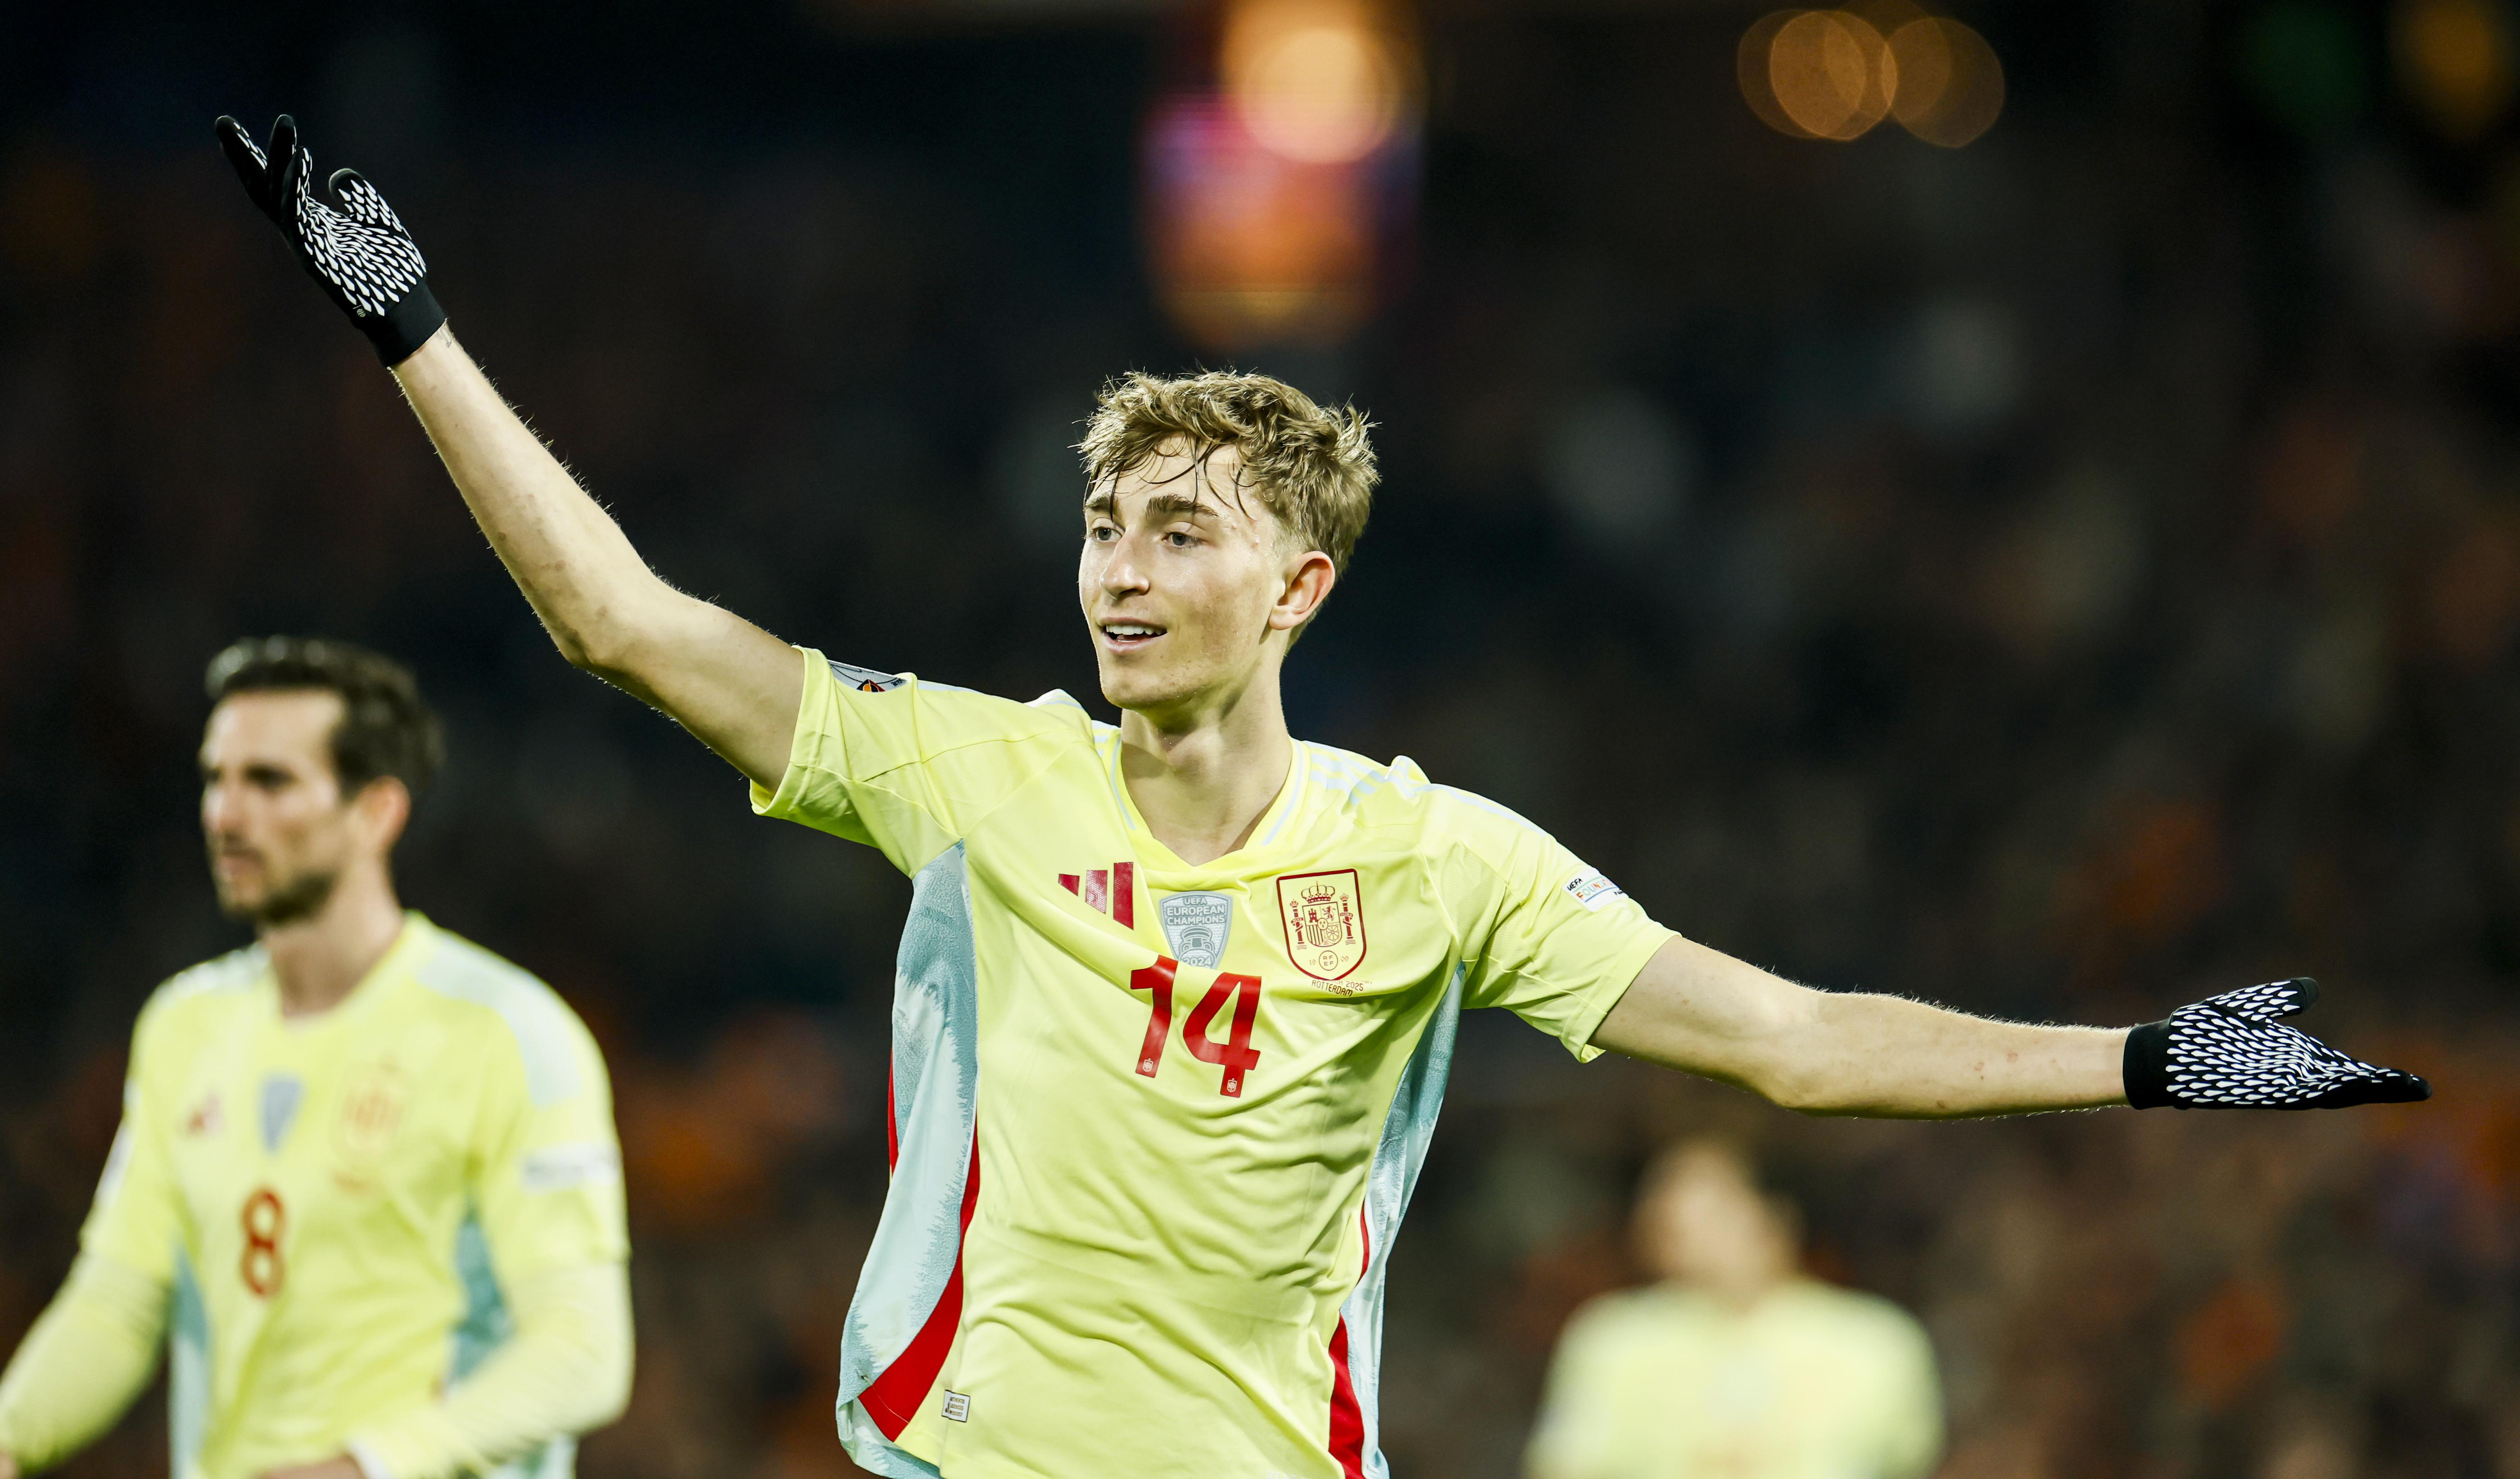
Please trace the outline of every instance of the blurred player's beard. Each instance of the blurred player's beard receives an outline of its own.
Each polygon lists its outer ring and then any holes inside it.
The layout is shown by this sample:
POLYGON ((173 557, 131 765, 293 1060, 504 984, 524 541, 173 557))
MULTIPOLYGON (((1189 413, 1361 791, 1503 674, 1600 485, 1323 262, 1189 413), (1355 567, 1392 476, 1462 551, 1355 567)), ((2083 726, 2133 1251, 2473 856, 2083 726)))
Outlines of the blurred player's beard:
POLYGON ((266 928, 283 926, 311 917, 322 909, 339 882, 339 870, 311 869, 278 881, 257 898, 239 898, 214 873, 214 881, 222 911, 230 919, 266 928))

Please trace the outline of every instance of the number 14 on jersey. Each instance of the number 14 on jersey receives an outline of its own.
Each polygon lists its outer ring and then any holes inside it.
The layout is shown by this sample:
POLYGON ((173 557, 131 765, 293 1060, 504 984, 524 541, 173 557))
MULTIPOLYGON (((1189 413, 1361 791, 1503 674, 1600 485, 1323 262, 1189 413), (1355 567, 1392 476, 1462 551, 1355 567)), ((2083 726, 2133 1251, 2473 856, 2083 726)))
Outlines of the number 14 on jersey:
MULTIPOLYGON (((1263 989, 1258 977, 1227 973, 1218 976, 1184 1023, 1183 1038, 1192 1055, 1201 1061, 1223 1066, 1222 1097, 1240 1098, 1245 1074, 1257 1065, 1260 1054, 1251 1045, 1263 989), (1219 1042, 1211 1036, 1214 1021, 1230 1000, 1235 1005, 1227 1040, 1219 1042)), ((1151 1078, 1157 1075, 1171 1032, 1174 982, 1180 963, 1160 955, 1153 964, 1131 973, 1129 989, 1149 993, 1150 1014, 1136 1065, 1136 1073, 1151 1078)))

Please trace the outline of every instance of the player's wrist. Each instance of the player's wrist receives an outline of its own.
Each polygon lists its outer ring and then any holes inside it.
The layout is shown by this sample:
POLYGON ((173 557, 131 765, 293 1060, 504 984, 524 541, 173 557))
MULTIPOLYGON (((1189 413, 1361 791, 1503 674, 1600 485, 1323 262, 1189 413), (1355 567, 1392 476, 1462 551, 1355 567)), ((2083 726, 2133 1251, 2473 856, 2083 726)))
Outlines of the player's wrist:
POLYGON ((292 117, 284 113, 276 120, 266 145, 256 143, 234 117, 220 116, 216 126, 219 142, 249 200, 282 231, 299 264, 369 340, 389 369, 411 357, 446 321, 427 281, 428 265, 411 234, 375 187, 352 169, 338 170, 317 190, 313 178, 313 160, 292 117))
POLYGON ((408 360, 428 343, 446 324, 446 317, 425 278, 415 283, 410 291, 380 316, 353 318, 353 323, 368 337, 385 368, 394 369, 408 360))
POLYGON ((2122 1071, 2126 1102, 2132 1107, 2139 1109, 2168 1106, 2174 1101, 2170 1092, 2169 1063, 2170 1026, 2166 1020, 2138 1025, 2127 1032, 2122 1058, 2122 1071))

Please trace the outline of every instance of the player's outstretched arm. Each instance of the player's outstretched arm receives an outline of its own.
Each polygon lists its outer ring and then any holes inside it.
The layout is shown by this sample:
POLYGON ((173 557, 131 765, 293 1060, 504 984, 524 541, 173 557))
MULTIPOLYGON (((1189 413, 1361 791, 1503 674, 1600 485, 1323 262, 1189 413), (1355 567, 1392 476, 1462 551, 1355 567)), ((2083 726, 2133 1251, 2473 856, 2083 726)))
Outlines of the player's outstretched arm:
POLYGON ((479 525, 566 658, 670 714, 751 780, 776 790, 787 768, 803 686, 796 650, 732 612, 675 590, 649 568, 621 530, 512 410, 448 330, 442 329, 393 372, 479 525))
POLYGON ((352 170, 337 171, 321 194, 309 187, 313 160, 286 115, 261 147, 231 117, 217 120, 222 147, 253 202, 282 229, 301 266, 369 339, 398 380, 478 523, 567 659, 666 711, 748 777, 775 789, 784 774, 803 687, 796 650, 734 614, 675 590, 651 570, 620 529, 513 410, 452 336, 426 280, 426 264, 409 233, 376 190, 352 170))
POLYGON ((1652 958, 1593 1036, 1595 1046, 1730 1083, 1805 1113, 1913 1118, 1969 1117, 2111 1105, 2308 1108, 2425 1098, 2430 1089, 2419 1077, 2361 1062, 2277 1020, 2315 1002, 2317 986, 2305 978, 2228 993, 2134 1030, 2019 1024, 1976 1017, 1897 997, 1812 991, 1688 940, 1675 938, 1652 958))
POLYGON ((486 1362, 442 1397, 350 1440, 361 1470, 408 1479, 447 1479, 460 1474, 486 1473, 560 1435, 583 1434, 617 1419, 627 1405, 632 1380, 634 1341, 626 1266, 615 1263, 548 1272, 520 1281, 509 1293, 514 1331, 486 1362))
POLYGON ((14 1479, 21 1466, 31 1472, 63 1461, 107 1430, 148 1384, 162 1337, 169 1284, 93 1253, 81 1253, 56 1298, 31 1328, 0 1379, 0 1479, 14 1479))

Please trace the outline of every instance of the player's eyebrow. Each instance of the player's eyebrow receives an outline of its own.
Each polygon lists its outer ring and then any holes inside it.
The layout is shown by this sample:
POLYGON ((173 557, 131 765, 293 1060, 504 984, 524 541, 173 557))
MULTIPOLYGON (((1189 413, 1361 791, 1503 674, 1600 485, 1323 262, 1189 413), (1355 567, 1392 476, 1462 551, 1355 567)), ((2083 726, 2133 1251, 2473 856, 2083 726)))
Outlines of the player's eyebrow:
POLYGON ((1168 493, 1156 493, 1148 497, 1144 511, 1150 515, 1160 514, 1179 514, 1193 516, 1204 514, 1212 516, 1218 512, 1214 506, 1192 494, 1168 493))
MULTIPOLYGON (((1148 516, 1176 514, 1192 516, 1202 515, 1217 515, 1217 507, 1192 494, 1170 492, 1156 492, 1148 496, 1142 512, 1148 516)), ((1087 514, 1117 515, 1117 500, 1113 493, 1107 490, 1094 493, 1083 506, 1087 514)))

